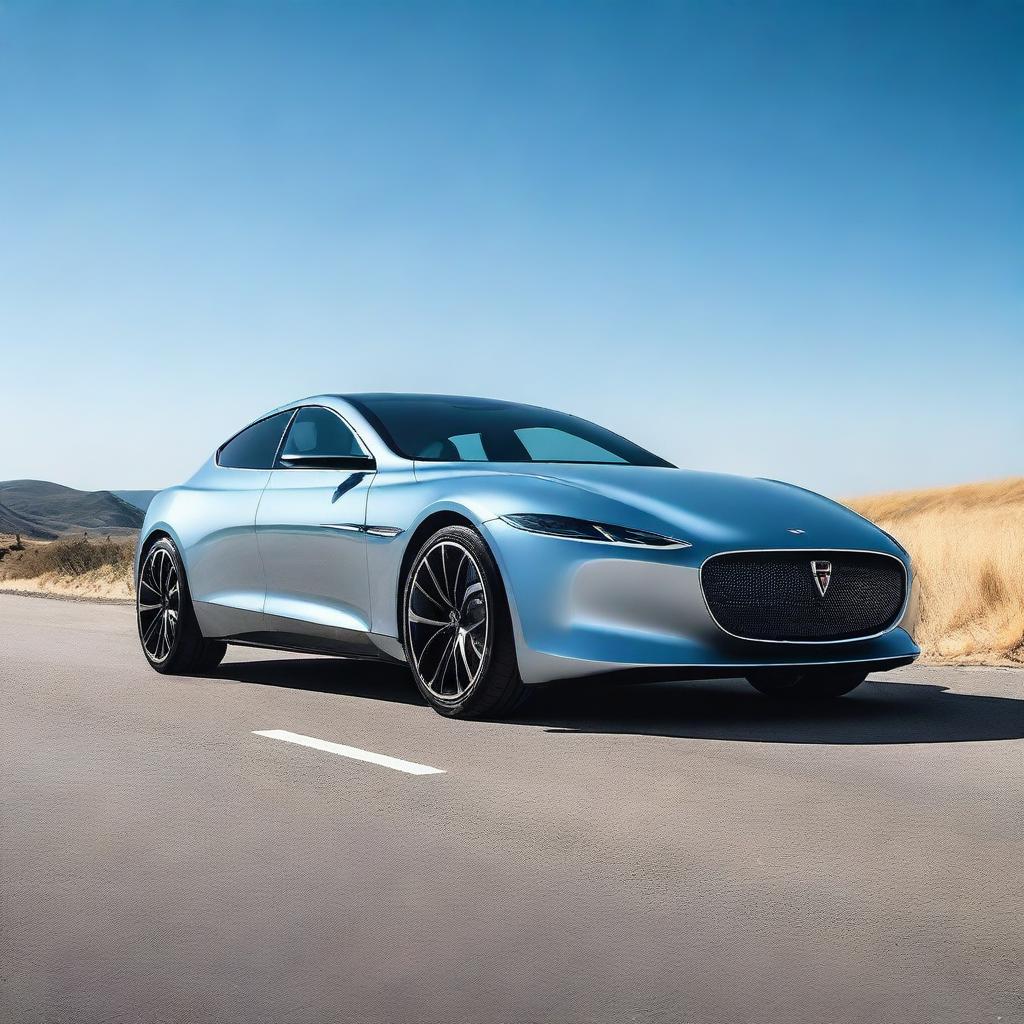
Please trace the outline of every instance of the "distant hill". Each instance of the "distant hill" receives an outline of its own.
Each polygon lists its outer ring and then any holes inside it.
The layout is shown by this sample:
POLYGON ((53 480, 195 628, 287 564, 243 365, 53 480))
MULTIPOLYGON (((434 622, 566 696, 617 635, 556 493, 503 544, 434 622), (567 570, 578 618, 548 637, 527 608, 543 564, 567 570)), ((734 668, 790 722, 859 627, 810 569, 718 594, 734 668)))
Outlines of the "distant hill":
POLYGON ((21 533, 26 538, 50 540, 63 535, 85 532, 119 535, 136 532, 143 524, 144 514, 140 508, 109 491, 81 491, 46 481, 16 480, 0 482, 0 533, 21 533))
POLYGON ((147 510, 152 500, 158 492, 154 490, 115 490, 110 492, 120 498, 144 512, 147 510))
POLYGON ((21 535, 25 537, 43 540, 50 540, 55 539, 57 535, 26 519, 5 505, 0 502, 0 534, 21 535))

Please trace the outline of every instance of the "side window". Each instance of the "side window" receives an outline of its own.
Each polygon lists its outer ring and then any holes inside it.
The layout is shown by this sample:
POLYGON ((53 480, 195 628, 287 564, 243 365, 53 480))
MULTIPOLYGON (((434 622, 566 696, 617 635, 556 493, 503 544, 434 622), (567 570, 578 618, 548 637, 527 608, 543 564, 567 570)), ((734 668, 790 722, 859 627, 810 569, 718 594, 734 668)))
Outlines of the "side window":
POLYGON ((557 428, 547 427, 525 427, 515 431, 533 461, 544 462, 567 462, 622 463, 627 461, 590 441, 557 428))
POLYGON ((272 469, 282 434, 292 414, 288 411, 273 415, 250 426, 225 443, 218 451, 217 461, 220 466, 228 468, 253 469, 272 469))
POLYGON ((282 450, 281 455, 338 457, 351 456, 361 456, 365 454, 351 430, 336 414, 322 407, 307 407, 299 410, 293 421, 282 450))

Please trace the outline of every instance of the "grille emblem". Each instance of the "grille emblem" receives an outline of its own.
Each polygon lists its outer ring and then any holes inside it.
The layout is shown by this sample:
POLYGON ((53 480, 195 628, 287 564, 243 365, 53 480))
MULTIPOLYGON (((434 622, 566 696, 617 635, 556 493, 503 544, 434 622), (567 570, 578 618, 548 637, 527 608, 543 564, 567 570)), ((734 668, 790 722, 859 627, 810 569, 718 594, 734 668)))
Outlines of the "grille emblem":
POLYGON ((832 570, 831 562, 826 560, 812 560, 810 564, 813 578, 819 592, 820 596, 824 597, 830 585, 832 570))

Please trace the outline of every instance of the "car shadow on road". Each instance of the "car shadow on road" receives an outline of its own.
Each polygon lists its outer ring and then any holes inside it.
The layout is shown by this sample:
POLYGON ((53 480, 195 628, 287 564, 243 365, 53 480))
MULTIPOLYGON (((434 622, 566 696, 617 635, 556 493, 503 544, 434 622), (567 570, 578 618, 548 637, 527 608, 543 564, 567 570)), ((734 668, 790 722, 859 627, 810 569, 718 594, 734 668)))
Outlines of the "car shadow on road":
POLYGON ((548 691, 540 704, 528 706, 523 720, 555 732, 628 733, 682 738, 784 743, 858 745, 957 742, 1024 738, 1024 700, 958 693, 938 684, 870 680, 848 696, 818 703, 792 704, 765 698, 740 679, 701 682, 659 683, 628 687, 591 684, 590 691, 574 686, 548 691))
MULTIPOLYGON (((742 680, 726 680, 622 684, 593 679, 568 681, 539 689, 506 724, 541 727, 552 733, 626 734, 755 742, 852 745, 961 742, 1024 738, 1024 699, 959 693, 919 676, 912 682, 871 679, 847 697, 815 704, 795 705, 771 700, 757 693, 742 680)), ((404 668, 325 658, 306 658, 229 662, 210 673, 210 677, 413 705, 425 705, 404 668)))
POLYGON ((416 688, 408 671, 403 666, 372 661, 326 657, 275 658, 247 661, 226 661, 207 674, 207 678, 217 678, 304 691, 330 693, 396 703, 426 706, 416 688))

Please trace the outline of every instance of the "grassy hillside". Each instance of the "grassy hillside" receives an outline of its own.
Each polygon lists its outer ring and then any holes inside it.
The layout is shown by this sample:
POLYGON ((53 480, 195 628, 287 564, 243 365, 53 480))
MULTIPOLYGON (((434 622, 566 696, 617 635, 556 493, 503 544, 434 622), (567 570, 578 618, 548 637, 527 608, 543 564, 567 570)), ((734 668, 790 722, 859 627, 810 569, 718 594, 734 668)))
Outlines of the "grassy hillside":
POLYGON ((916 638, 928 660, 952 662, 1024 664, 1024 477, 1009 480, 889 494, 848 500, 847 504, 895 536, 910 552, 922 585, 921 621, 916 638))
POLYGON ((38 523, 27 518, 0 502, 0 534, 19 535, 44 540, 56 539, 57 534, 44 528, 38 523))

